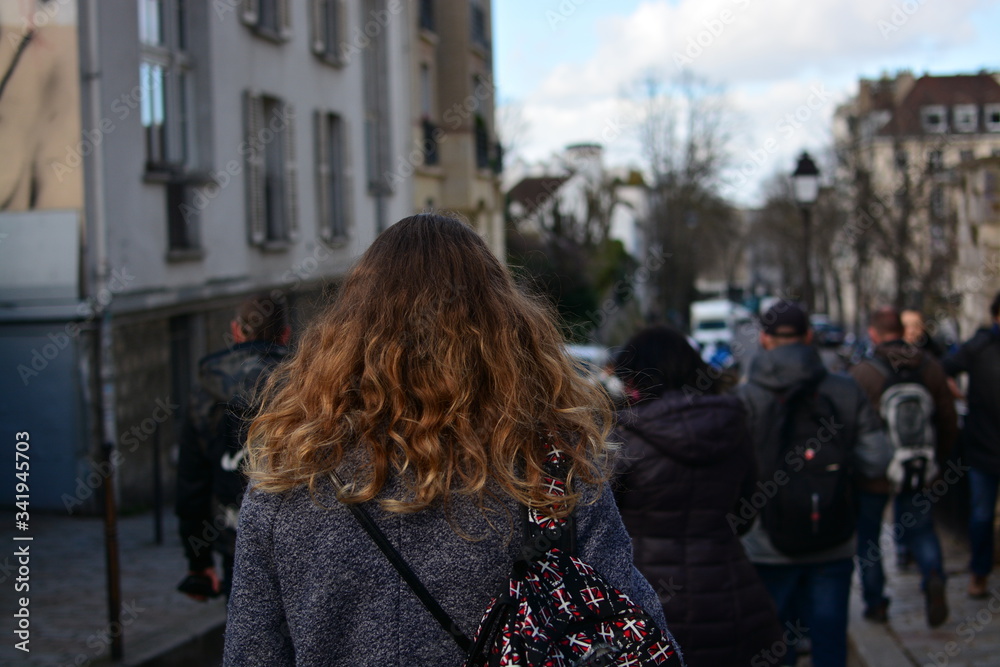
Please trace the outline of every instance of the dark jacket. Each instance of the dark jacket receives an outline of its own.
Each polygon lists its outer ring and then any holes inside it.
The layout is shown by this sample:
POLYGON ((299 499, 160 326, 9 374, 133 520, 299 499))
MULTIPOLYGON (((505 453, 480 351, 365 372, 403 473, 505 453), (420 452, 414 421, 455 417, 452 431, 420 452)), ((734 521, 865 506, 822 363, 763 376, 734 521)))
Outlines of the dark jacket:
MULTIPOLYGON (((234 580, 225 637, 224 665, 236 667, 334 666, 355 667, 450 667, 462 664, 463 655, 452 638, 440 627, 351 514, 335 497, 331 483, 320 483, 316 503, 304 487, 286 494, 248 493, 241 510, 234 580)), ((510 520, 521 521, 515 502, 487 501, 489 523, 467 496, 452 498, 451 521, 475 540, 459 538, 440 507, 411 514, 389 514, 374 503, 365 504, 375 521, 446 612, 466 635, 472 637, 491 598, 506 580, 521 546, 520 527, 514 533, 510 520)), ((576 512, 577 554, 650 613, 659 626, 666 627, 653 590, 632 565, 631 546, 609 488, 593 504, 581 504, 576 512)), ((403 489, 392 479, 381 497, 399 497, 403 489)))
MULTIPOLYGON (((936 458, 939 464, 943 463, 954 447, 957 437, 957 415, 952 394, 947 382, 947 377, 941 364, 933 356, 898 339, 884 343, 876 347, 873 354, 891 369, 919 369, 921 383, 925 386, 933 398, 935 411, 933 416, 936 438, 936 458)), ((877 414, 887 378, 871 360, 864 360, 853 367, 850 373, 866 393, 877 414)), ((864 485, 866 490, 881 493, 889 493, 892 487, 884 477, 864 485)))
POLYGON ((620 412, 617 438, 623 442, 622 462, 616 482, 616 494, 624 523, 632 538, 635 565, 658 590, 666 619, 690 666, 750 665, 751 658, 781 639, 775 607, 726 518, 736 503, 746 471, 755 465, 743 408, 735 396, 686 396, 680 392, 668 392, 661 397, 620 412))
POLYGON ((943 363, 946 372, 953 376, 966 371, 969 377, 967 394, 968 410, 964 426, 962 455, 964 462, 986 471, 996 474, 1000 473, 1000 325, 995 325, 990 329, 981 329, 953 355, 945 359, 943 363))
MULTIPOLYGON (((881 428, 881 424, 865 393, 852 378, 826 372, 817 350, 809 345, 795 343, 783 345, 757 354, 752 361, 746 384, 738 386, 738 393, 747 409, 752 438, 758 458, 773 450, 772 443, 766 442, 771 430, 770 418, 779 395, 800 383, 818 380, 817 391, 832 402, 842 428, 844 442, 853 443, 854 472, 860 480, 882 477, 892 457, 891 447, 881 428)), ((742 540, 751 562, 765 564, 784 564, 800 562, 828 562, 854 557, 855 541, 851 540, 828 550, 793 558, 777 550, 761 527, 758 520, 742 540)))
POLYGON ((179 518, 179 531, 191 571, 213 566, 212 548, 230 558, 234 551, 237 520, 245 479, 240 469, 243 456, 242 440, 238 431, 252 401, 254 392, 286 354, 285 348, 261 341, 248 341, 207 356, 199 362, 199 380, 191 398, 180 441, 177 480, 176 512, 179 518))

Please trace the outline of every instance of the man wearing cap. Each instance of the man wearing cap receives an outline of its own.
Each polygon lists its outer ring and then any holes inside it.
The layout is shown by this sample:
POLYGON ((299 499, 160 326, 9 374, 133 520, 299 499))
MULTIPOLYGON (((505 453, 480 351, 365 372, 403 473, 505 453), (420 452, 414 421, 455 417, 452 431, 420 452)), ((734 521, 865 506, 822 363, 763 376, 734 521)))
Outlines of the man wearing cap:
MULTIPOLYGON (((891 450, 867 397, 855 381, 848 377, 828 373, 813 343, 808 314, 795 302, 779 301, 761 317, 760 351, 751 363, 746 383, 739 387, 738 392, 747 409, 749 425, 757 454, 759 475, 773 468, 776 446, 773 424, 789 396, 809 395, 833 409, 837 430, 836 445, 849 449, 850 476, 872 479, 883 474, 891 458, 891 450)), ((775 601, 781 619, 785 624, 801 622, 808 626, 812 645, 813 664, 817 667, 842 667, 846 664, 848 605, 856 541, 854 534, 829 548, 791 555, 776 547, 758 518, 742 540, 745 549, 775 601)), ((773 480, 761 479, 757 484, 788 483, 787 475, 780 479, 775 472, 773 480)))

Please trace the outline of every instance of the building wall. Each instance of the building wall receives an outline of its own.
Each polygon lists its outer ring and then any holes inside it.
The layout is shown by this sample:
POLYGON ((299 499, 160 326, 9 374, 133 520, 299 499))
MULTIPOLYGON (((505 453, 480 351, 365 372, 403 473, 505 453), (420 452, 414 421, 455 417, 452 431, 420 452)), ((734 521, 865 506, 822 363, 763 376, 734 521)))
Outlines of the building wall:
MULTIPOLYGON (((168 292, 211 283, 237 290, 286 282, 286 273, 318 253, 325 259, 309 278, 339 274, 374 239, 376 210, 364 176, 365 164, 362 49, 339 68, 321 62, 310 50, 308 2, 292 2, 291 40, 277 44, 254 34, 240 19, 238 7, 217 15, 208 3, 200 8, 204 28, 191 36, 208 42, 200 47, 208 57, 197 64, 196 75, 209 81, 198 122, 208 143, 199 147, 198 168, 216 177, 216 182, 199 189, 205 206, 200 210, 203 257, 192 261, 167 261, 166 187, 144 177, 143 135, 138 113, 134 110, 116 123, 114 131, 105 135, 105 196, 109 243, 108 263, 113 267, 142 267, 128 293, 161 293, 163 302, 186 298, 168 292), (296 154, 298 158, 298 238, 282 251, 265 251, 248 243, 244 149, 243 94, 248 89, 277 96, 294 104, 296 154), (350 242, 341 247, 318 249, 317 200, 312 115, 317 108, 335 112, 344 119, 352 170, 353 218, 349 220, 350 242)), ((117 101, 139 86, 139 41, 119 37, 137 33, 136 2, 101 3, 101 32, 118 38, 101 40, 102 85, 101 116, 114 121, 125 112, 117 101)), ((400 15, 391 15, 382 30, 390 43, 390 109, 394 109, 391 143, 400 147, 408 135, 408 73, 401 70, 406 60, 400 15)), ((410 212, 411 193, 404 187, 387 198, 387 219, 392 223, 410 212)), ((353 42, 352 29, 372 20, 362 14, 361 2, 346 2, 348 44, 353 42)))
POLYGON ((1000 158, 988 158, 968 165, 961 170, 957 186, 953 191, 953 204, 958 215, 958 262, 953 280, 962 296, 958 317, 959 333, 963 340, 969 338, 979 327, 990 326, 989 305, 1000 290, 1000 158))
MULTIPOLYGON (((158 438, 164 497, 172 495, 174 455, 180 420, 199 357, 224 346, 224 335, 236 303, 253 292, 278 290, 290 300, 297 330, 321 308, 330 288, 376 237, 378 217, 386 225, 412 213, 414 194, 411 179, 388 190, 378 175, 370 180, 366 161, 364 67, 370 35, 385 39, 387 151, 392 155, 410 140, 410 47, 405 3, 400 0, 347 0, 339 45, 344 55, 340 67, 327 64, 312 54, 310 2, 289 0, 291 33, 288 41, 274 42, 256 35, 241 19, 242 2, 190 2, 189 50, 194 73, 190 173, 200 184, 195 187, 201 246, 196 252, 171 253, 168 239, 167 190, 164 181, 147 172, 139 70, 142 53, 137 0, 28 3, 0 0, 0 20, 9 36, 7 17, 29 5, 73 11, 75 24, 54 42, 59 53, 80 56, 58 71, 73 73, 56 117, 68 119, 60 132, 52 131, 60 150, 77 150, 77 159, 64 161, 62 193, 72 201, 46 205, 45 215, 56 216, 61 233, 73 235, 74 280, 65 280, 65 269, 47 283, 43 280, 58 263, 49 238, 53 225, 0 247, 26 253, 46 251, 49 261, 32 262, 41 279, 28 283, 15 300, 0 305, 0 335, 11 342, 2 356, 10 371, 0 378, 4 392, 18 394, 15 409, 0 410, 3 426, 35 428, 53 467, 36 497, 42 508, 61 509, 67 496, 78 511, 97 511, 96 497, 87 480, 100 484, 100 442, 105 437, 115 440, 121 456, 116 477, 120 503, 127 508, 148 507, 152 501, 153 442, 158 438), (282 247, 266 249, 250 243, 247 223, 244 92, 267 93, 294 104, 298 234, 282 247), (344 122, 350 203, 347 241, 330 243, 320 240, 313 111, 337 112, 344 122), (41 380, 23 383, 16 369, 19 364, 31 371, 32 353, 51 343, 48 335, 71 326, 79 326, 67 349, 45 361, 41 380), (97 365, 101 323, 110 335, 110 364, 97 365), (100 412, 102 396, 110 398, 105 413, 100 412)), ((22 224, 28 212, 1 213, 2 232, 22 224)), ((0 183, 18 183, 20 177, 6 164, 0 167, 0 183)), ((39 75, 28 79, 37 93, 54 79, 39 75)), ((0 118, 0 136, 17 136, 9 129, 0 118)))
POLYGON ((492 66, 491 3, 485 0, 478 4, 485 11, 486 45, 475 43, 471 32, 471 3, 467 0, 437 0, 434 4, 435 29, 431 31, 420 28, 418 3, 410 3, 413 9, 410 23, 414 57, 411 66, 412 79, 411 154, 401 155, 396 162, 413 167, 414 208, 417 212, 430 206, 463 215, 485 239, 498 257, 505 257, 502 211, 498 177, 492 168, 479 169, 476 162, 475 127, 477 114, 485 122, 492 151, 497 142, 495 128, 495 91, 492 66), (439 128, 438 165, 424 165, 422 96, 420 66, 426 64, 430 73, 432 91, 430 120, 439 128))

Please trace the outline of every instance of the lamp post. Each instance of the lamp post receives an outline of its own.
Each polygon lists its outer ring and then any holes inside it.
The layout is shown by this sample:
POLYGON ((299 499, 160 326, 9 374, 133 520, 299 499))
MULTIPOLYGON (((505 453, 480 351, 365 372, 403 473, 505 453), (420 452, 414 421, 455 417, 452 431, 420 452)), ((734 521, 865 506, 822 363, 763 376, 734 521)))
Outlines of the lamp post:
POLYGON ((814 298, 811 271, 811 207, 817 201, 819 185, 819 171, 812 159, 807 152, 803 152, 798 160, 796 168, 792 175, 795 197, 802 213, 803 229, 803 243, 802 252, 804 279, 803 286, 803 301, 806 308, 811 312, 814 298))

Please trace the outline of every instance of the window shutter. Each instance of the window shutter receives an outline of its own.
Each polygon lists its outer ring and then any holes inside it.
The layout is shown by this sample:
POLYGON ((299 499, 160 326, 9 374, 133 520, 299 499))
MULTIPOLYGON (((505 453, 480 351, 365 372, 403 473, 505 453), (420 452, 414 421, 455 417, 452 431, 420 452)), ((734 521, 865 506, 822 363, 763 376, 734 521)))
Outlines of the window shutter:
POLYGON ((352 160, 353 151, 348 146, 349 139, 352 135, 349 129, 348 120, 342 117, 340 121, 340 153, 339 158, 342 171, 342 189, 343 199, 341 203, 343 218, 343 232, 346 237, 350 237, 354 218, 354 166, 352 160))
POLYGON ((317 110, 314 115, 316 166, 317 206, 317 217, 319 234, 320 238, 326 241, 330 241, 332 237, 331 216, 332 211, 329 193, 330 163, 327 115, 323 111, 317 110))
POLYGON ((241 17, 243 22, 249 25, 256 26, 259 19, 259 4, 260 0, 242 0, 242 6, 241 17))
POLYGON ((247 169, 246 187, 247 193, 246 203, 249 239, 251 244, 259 245, 264 243, 267 239, 264 184, 264 158, 263 147, 259 146, 260 132, 263 127, 263 98, 247 90, 244 94, 244 111, 245 139, 249 148, 246 155, 247 169))
POLYGON ((348 13, 347 0, 327 0, 333 4, 333 11, 337 11, 337 34, 331 37, 334 41, 329 48, 337 63, 343 66, 347 64, 342 57, 344 50, 343 45, 347 42, 348 36, 347 24, 348 18, 348 13))
POLYGON ((281 37, 286 40, 291 38, 291 31, 292 27, 291 18, 291 0, 276 0, 277 4, 279 32, 281 37))
POLYGON ((311 32, 311 42, 313 52, 318 55, 322 55, 326 52, 325 33, 323 18, 324 14, 323 9, 328 0, 310 0, 311 32))
POLYGON ((284 108, 284 115, 287 120, 287 124, 284 130, 285 172, 285 202, 286 228, 290 239, 297 239, 298 231, 297 170, 295 136, 295 113, 293 105, 285 103, 284 108))

